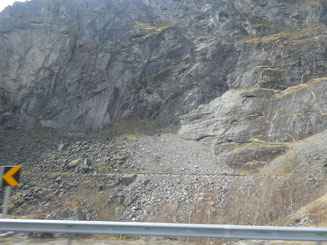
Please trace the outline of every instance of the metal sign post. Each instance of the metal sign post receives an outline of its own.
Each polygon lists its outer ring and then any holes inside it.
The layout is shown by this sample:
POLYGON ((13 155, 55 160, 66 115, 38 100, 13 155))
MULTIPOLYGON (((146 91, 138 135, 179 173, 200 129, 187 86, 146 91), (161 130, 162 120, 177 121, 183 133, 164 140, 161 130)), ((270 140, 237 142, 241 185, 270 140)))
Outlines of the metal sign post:
POLYGON ((5 192, 4 197, 2 209, 2 214, 1 218, 7 218, 8 210, 9 199, 10 197, 11 188, 10 186, 6 186, 5 188, 5 192))
POLYGON ((20 173, 21 166, 11 166, 7 167, 2 167, 1 170, 1 187, 5 187, 5 191, 4 196, 2 207, 2 213, 1 218, 7 218, 8 211, 8 207, 11 189, 11 186, 15 186, 19 185, 19 181, 20 173))

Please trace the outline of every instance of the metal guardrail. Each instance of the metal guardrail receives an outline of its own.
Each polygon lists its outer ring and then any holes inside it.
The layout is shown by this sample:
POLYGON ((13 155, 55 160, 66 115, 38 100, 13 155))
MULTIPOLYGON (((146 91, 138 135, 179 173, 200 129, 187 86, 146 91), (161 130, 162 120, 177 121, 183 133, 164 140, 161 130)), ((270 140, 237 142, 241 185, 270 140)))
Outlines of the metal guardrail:
POLYGON ((5 219, 0 219, 0 231, 27 232, 67 233, 103 234, 157 236, 169 236, 217 238, 240 239, 265 240, 282 240, 305 241, 327 241, 327 228, 309 228, 287 227, 259 226, 222 225, 196 224, 159 223, 118 222, 81 221, 42 220, 5 219))

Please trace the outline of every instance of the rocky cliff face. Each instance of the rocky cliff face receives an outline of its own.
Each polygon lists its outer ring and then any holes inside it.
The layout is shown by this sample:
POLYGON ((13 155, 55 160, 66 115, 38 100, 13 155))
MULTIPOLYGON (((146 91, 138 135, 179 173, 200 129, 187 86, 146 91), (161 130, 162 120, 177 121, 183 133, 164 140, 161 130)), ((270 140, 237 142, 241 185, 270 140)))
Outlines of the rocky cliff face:
MULTIPOLYGON (((188 123, 180 119, 181 115, 196 113, 201 105, 211 105, 210 102, 227 106, 224 97, 228 102, 229 109, 216 110, 215 118, 221 118, 235 110, 244 116, 253 113, 278 114, 277 107, 284 103, 273 99, 275 94, 290 87, 305 83, 315 78, 321 78, 325 76, 326 36, 326 7, 323 1, 277 1, 256 0, 214 1, 210 0, 194 1, 147 1, 143 0, 121 1, 33 0, 26 3, 18 3, 4 10, 0 16, 0 60, 1 122, 8 125, 17 122, 29 125, 56 129, 83 130, 99 128, 124 118, 137 117, 154 119, 165 125, 173 126, 188 123), (239 94, 241 89, 254 88, 250 95, 239 94), (220 101, 216 100, 227 91, 220 101), (247 104, 253 111, 247 111, 247 104)), ((289 137, 281 134, 279 123, 289 127, 293 122, 272 122, 266 136, 284 138, 289 137)), ((301 126, 301 134, 319 130, 301 126)), ((251 126, 253 132, 267 126, 264 119, 259 127, 251 126)), ((309 109, 299 104, 293 113, 309 109)), ((217 124, 222 131, 238 131, 217 124)), ((310 92, 307 99, 317 99, 310 92)), ((227 116, 231 122, 235 122, 232 116, 227 116)), ((248 122, 242 122, 246 131, 248 122)), ((198 134, 197 138, 204 138, 204 134, 198 134)), ((315 102, 313 108, 323 102, 315 102)))
POLYGON ((0 122, 4 125, 24 124, 29 126, 65 130, 81 130, 98 129, 122 119, 135 117, 153 119, 165 126, 173 127, 184 138, 200 141, 215 148, 217 154, 224 153, 221 157, 230 157, 229 152, 237 146, 239 153, 246 151, 249 156, 240 161, 244 163, 255 161, 256 165, 262 165, 287 150, 286 142, 302 139, 324 130, 327 125, 326 81, 327 35, 327 1, 281 1, 253 0, 215 1, 211 0, 191 1, 174 0, 158 1, 134 0, 129 1, 79 0, 33 0, 26 3, 18 3, 4 10, 0 15, 0 122))
POLYGON ((178 116, 196 108, 200 104, 208 102, 227 90, 227 77, 237 60, 234 46, 229 43, 233 35, 240 35, 241 27, 236 20, 221 20, 228 17, 219 17, 219 9, 227 6, 195 1, 191 4, 173 1, 32 1, 25 4, 17 4, 1 13, 1 86, 3 97, 1 108, 3 121, 13 120, 32 125, 58 129, 81 130, 92 128, 99 128, 123 118, 132 117, 153 118, 166 125, 178 124, 178 116), (230 23, 221 25, 221 21, 230 23))

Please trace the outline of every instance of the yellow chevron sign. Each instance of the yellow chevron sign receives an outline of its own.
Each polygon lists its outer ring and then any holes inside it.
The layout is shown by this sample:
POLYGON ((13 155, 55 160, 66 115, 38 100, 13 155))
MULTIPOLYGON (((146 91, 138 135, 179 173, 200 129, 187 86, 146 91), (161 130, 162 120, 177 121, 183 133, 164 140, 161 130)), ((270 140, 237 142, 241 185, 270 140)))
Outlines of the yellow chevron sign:
POLYGON ((3 187, 8 186, 15 186, 19 185, 20 169, 23 167, 19 166, 9 166, 7 167, 3 167, 2 170, 2 185, 3 187))

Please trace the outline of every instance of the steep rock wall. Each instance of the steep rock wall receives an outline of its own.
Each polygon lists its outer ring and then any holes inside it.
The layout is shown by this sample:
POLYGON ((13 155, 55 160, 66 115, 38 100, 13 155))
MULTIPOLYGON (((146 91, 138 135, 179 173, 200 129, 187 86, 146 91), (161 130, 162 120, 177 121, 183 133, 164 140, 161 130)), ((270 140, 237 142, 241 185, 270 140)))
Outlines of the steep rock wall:
POLYGON ((24 3, 18 3, 0 13, 0 123, 6 125, 24 124, 30 126, 64 130, 82 130, 97 129, 122 119, 134 117, 153 119, 165 126, 173 127, 185 138, 196 140, 214 147, 219 157, 229 159, 231 150, 236 150, 242 158, 235 158, 231 164, 242 162, 260 166, 288 149, 286 143, 302 139, 324 130, 327 125, 326 111, 327 44, 327 1, 316 1, 218 0, 179 0, 154 1, 140 0, 123 1, 111 0, 34 0, 24 3))
POLYGON ((149 1, 142 0, 124 1, 33 0, 26 3, 18 3, 4 10, 0 16, 0 47, 1 121, 7 124, 22 122, 28 125, 59 129, 82 130, 101 127, 121 119, 134 116, 155 119, 164 125, 178 125, 180 116, 220 96, 230 88, 259 86, 283 89, 296 84, 306 82, 309 78, 318 77, 324 73, 324 58, 325 4, 320 2, 298 1, 149 1), (309 52, 304 58, 302 52, 309 52), (287 51, 283 46, 289 46, 287 51))

